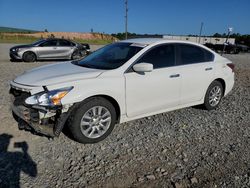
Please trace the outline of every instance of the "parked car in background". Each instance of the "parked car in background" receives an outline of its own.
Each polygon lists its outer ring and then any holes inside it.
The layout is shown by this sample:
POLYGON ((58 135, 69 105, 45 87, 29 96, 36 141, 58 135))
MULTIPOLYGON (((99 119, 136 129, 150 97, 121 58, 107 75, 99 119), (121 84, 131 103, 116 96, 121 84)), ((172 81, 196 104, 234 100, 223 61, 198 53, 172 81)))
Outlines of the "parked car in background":
POLYGON ((73 60, 82 58, 84 55, 88 54, 90 49, 88 44, 83 45, 69 40, 63 39, 50 38, 48 39, 42 39, 32 44, 15 46, 11 48, 10 49, 9 53, 12 60, 22 60, 25 62, 33 62, 38 60, 57 59, 71 59, 73 60))
POLYGON ((207 44, 203 44, 207 47, 213 50, 218 53, 223 51, 224 49, 224 53, 231 54, 238 54, 240 52, 240 48, 236 45, 232 44, 219 44, 205 43, 207 44))
POLYGON ((249 52, 250 50, 250 48, 248 46, 241 44, 237 44, 238 49, 239 47, 240 52, 249 52))
POLYGON ((90 48, 89 44, 85 43, 81 43, 81 44, 83 47, 86 53, 86 55, 90 54, 91 50, 90 52, 90 48))
POLYGON ((19 76, 10 83, 10 92, 13 102, 12 109, 19 122, 19 128, 52 137, 59 136, 66 122, 75 140, 84 143, 93 143, 101 141, 109 135, 116 124, 164 112, 201 104, 208 110, 215 109, 220 103, 222 98, 232 90, 234 83, 234 63, 201 45, 189 42, 160 39, 131 39, 108 45, 92 53, 80 61, 65 62, 38 67, 19 76))

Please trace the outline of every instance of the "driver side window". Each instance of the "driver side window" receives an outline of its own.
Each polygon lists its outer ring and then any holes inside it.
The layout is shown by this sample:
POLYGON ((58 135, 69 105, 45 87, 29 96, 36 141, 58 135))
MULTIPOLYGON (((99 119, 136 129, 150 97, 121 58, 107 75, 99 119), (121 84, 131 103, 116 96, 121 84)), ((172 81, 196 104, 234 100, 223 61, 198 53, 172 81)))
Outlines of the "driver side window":
POLYGON ((57 40, 50 40, 48 41, 47 41, 41 44, 40 46, 45 47, 57 46, 57 40))
POLYGON ((155 69, 162 68, 170 67, 175 65, 175 46, 172 44, 166 44, 168 45, 164 45, 158 46, 150 50, 145 54, 141 57, 137 63, 143 63, 141 62, 149 63, 153 64, 153 68, 155 69))

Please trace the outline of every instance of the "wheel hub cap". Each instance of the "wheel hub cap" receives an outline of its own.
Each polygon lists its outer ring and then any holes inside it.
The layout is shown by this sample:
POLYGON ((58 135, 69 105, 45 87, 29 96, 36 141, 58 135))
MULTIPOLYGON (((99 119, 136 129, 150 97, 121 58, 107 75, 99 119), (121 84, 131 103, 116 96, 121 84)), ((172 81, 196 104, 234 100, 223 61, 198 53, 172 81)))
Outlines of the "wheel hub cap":
POLYGON ((220 101, 222 93, 221 88, 219 86, 215 86, 214 89, 213 87, 209 94, 209 104, 214 107, 214 106, 218 105, 218 104, 220 101))
POLYGON ((110 111, 106 108, 102 106, 94 106, 86 112, 85 113, 82 118, 80 124, 81 131, 83 135, 89 138, 98 138, 105 134, 108 129, 109 129, 111 122, 111 115, 110 111))

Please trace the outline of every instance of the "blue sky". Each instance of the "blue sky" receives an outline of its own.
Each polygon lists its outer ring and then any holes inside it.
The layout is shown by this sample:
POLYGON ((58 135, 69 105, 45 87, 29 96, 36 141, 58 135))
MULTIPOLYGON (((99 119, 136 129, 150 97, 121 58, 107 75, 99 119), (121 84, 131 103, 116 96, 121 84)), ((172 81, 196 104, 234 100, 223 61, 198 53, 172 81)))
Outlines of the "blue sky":
MULTIPOLYGON (((155 34, 174 34, 178 35, 193 34, 198 34, 201 22, 204 22, 203 34, 208 35, 216 33, 222 33, 227 32, 227 27, 233 27, 235 33, 250 34, 250 0, 128 0, 128 5, 129 9, 128 16, 128 32, 155 34)), ((5 26, 38 30, 48 29, 48 31, 64 31, 89 32, 92 27, 95 32, 115 33, 118 32, 124 32, 124 15, 125 13, 124 0, 0 0, 0 26, 5 26)))

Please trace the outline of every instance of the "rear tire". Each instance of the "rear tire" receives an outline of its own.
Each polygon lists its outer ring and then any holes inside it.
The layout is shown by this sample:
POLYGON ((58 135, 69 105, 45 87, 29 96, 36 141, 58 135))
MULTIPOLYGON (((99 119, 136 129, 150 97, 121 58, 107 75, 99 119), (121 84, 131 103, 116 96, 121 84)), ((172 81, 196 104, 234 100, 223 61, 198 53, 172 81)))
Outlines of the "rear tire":
POLYGON ((203 106, 208 110, 212 110, 216 108, 217 108, 220 103, 223 96, 224 90, 222 85, 221 82, 215 80, 215 81, 212 82, 208 88, 206 93, 204 102, 203 106))
POLYGON ((26 52, 24 53, 22 58, 24 62, 35 62, 36 60, 36 55, 32 52, 26 52))
POLYGON ((73 138, 77 141, 81 143, 94 143, 99 142, 105 139, 112 131, 115 125, 116 121, 116 111, 112 103, 105 99, 100 97, 94 97, 89 99, 88 99, 82 103, 80 107, 74 112, 70 118, 69 124, 68 124, 70 132, 72 133, 73 138))
POLYGON ((74 51, 71 57, 72 60, 77 60, 81 58, 81 55, 79 51, 74 51))

